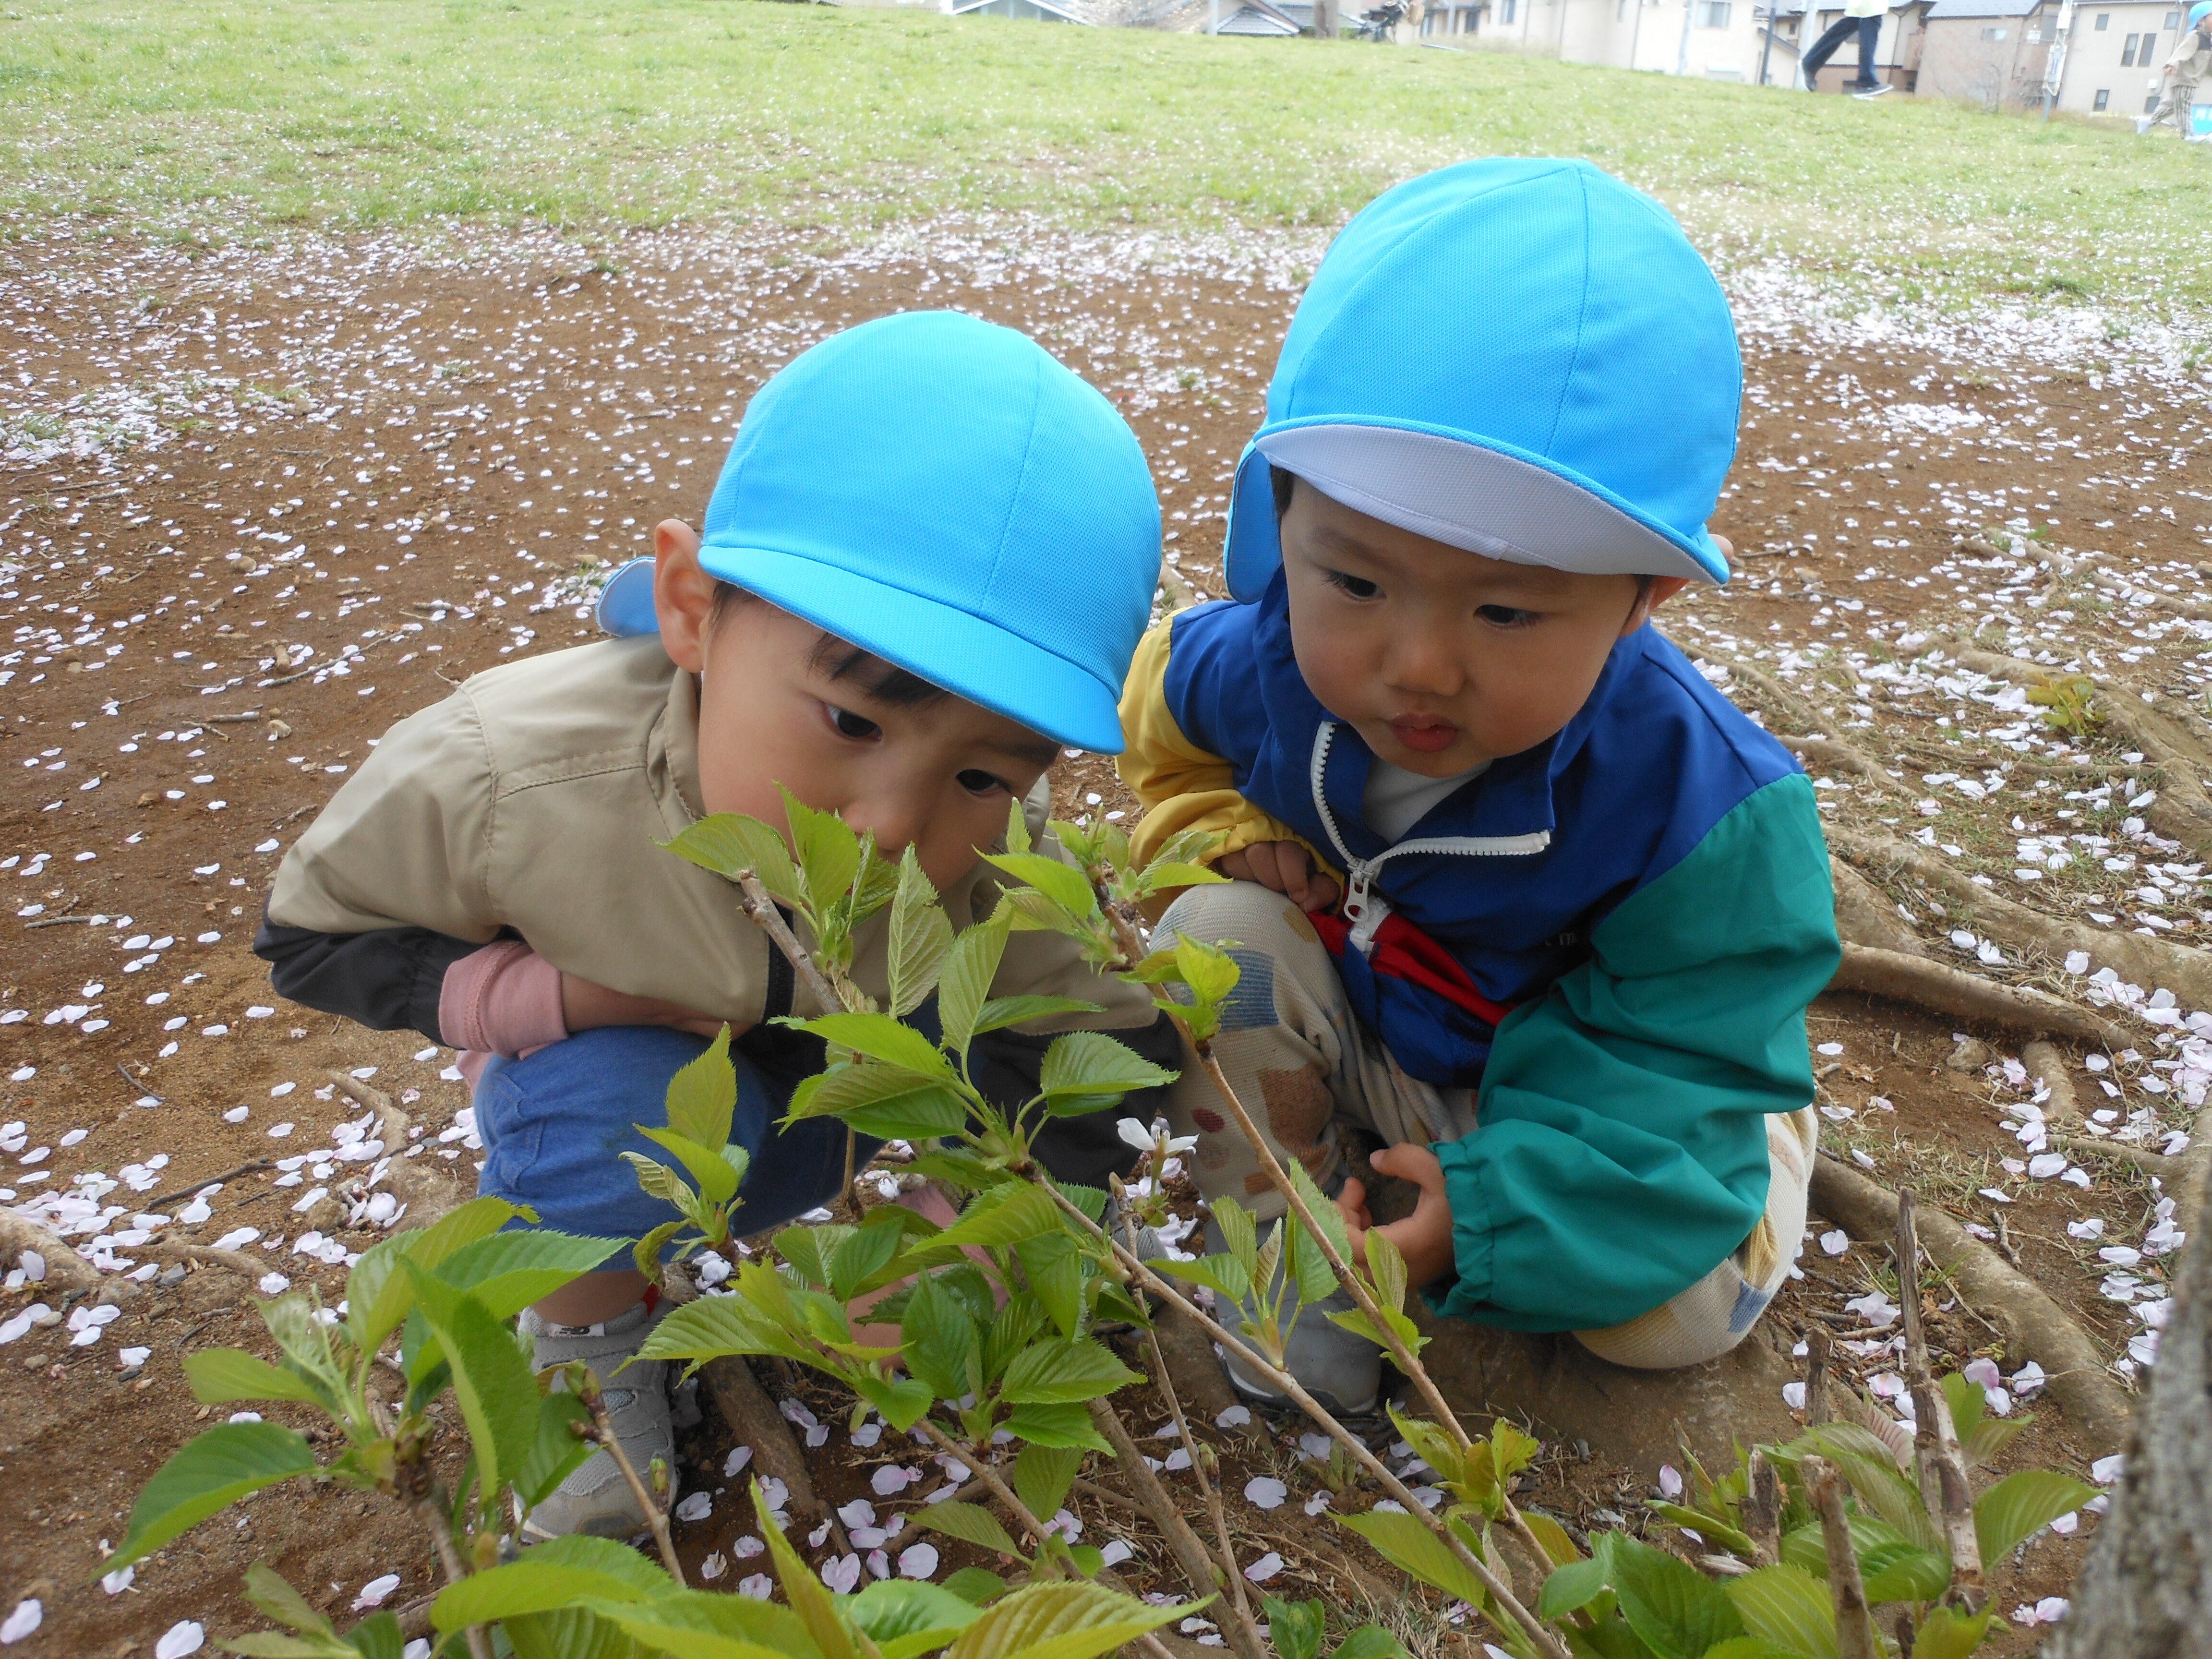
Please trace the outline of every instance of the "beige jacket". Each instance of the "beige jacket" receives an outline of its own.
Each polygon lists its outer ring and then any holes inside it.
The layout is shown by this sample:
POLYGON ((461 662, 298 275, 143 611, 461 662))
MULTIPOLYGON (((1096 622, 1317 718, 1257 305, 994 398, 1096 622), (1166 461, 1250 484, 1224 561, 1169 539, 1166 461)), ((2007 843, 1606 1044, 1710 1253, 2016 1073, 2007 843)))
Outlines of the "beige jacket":
POLYGON ((2191 27, 2183 30, 2175 46, 2161 66, 2162 73, 2179 84, 2193 85, 2212 76, 2212 46, 2197 28, 2191 27))
MULTIPOLYGON (((330 934, 411 926, 483 943, 511 927, 553 966, 622 992, 679 1003, 746 1029, 762 1022, 769 980, 769 941, 743 915, 729 883, 657 847, 698 817, 696 686, 651 637, 605 641, 541 655, 475 675, 450 696, 394 726, 282 861, 267 909, 272 922, 330 934)), ((992 994, 1078 996, 1105 1006, 1107 1013, 1038 1022, 1025 1030, 1149 1027, 1157 1012, 1139 988, 1094 975, 1067 939, 1045 932, 1013 934, 992 994)), ((942 896, 956 930, 994 910, 1002 877, 981 860, 942 896)), ((880 1001, 885 998, 886 916, 878 915, 857 938, 854 979, 880 1001)), ((1028 805, 1033 834, 1042 834, 1043 787, 1028 805)), ((820 1012, 800 986, 795 1012, 820 1012)))

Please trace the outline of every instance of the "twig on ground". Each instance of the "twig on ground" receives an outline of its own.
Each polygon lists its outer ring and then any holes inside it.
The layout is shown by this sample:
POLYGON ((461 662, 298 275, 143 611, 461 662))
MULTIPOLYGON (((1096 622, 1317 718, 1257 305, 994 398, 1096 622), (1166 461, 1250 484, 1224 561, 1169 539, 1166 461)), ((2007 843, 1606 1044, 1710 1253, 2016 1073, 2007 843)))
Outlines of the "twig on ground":
MULTIPOLYGON (((1993 1312, 2015 1358, 2037 1359, 2048 1375, 2047 1388, 2098 1455, 2119 1450, 2125 1443, 2132 1413, 2132 1397, 2107 1370, 2091 1339, 2077 1322, 2031 1279, 2013 1267, 1940 1209, 1923 1208, 1915 1221, 1922 1247, 1969 1299, 1993 1312)), ((1859 1240, 1881 1240, 1894 1236, 1899 1197, 1850 1166, 1823 1153, 1815 1158, 1810 1200, 1814 1209, 1859 1240)))
POLYGON ((1806 1425, 1812 1428, 1830 1420, 1827 1395, 1832 1354, 1832 1338, 1825 1326, 1815 1324, 1808 1328, 1805 1339, 1808 1350, 1804 1407, 1806 1425))
POLYGON ((1914 1199, 1910 1190, 1899 1193, 1894 1245, 1907 1384, 1915 1405, 1915 1460, 1923 1500, 1946 1540, 1954 1573, 1946 1600, 1968 1613, 1978 1611, 1984 1599, 1983 1569, 1965 1461, 1945 1393, 1934 1379, 1923 1330, 1919 1279, 1920 1256, 1914 1199))
POLYGON ((61 925, 90 925, 94 918, 88 915, 57 915, 39 918, 25 924, 25 931, 33 931, 61 925))
POLYGON ((162 1205, 191 1196, 210 1186, 226 1182, 240 1176, 275 1167, 275 1160, 267 1157, 259 1157, 216 1175, 197 1180, 188 1185, 177 1188, 138 1200, 139 1212, 155 1212, 162 1205))
POLYGON ((1821 1457, 1808 1456, 1801 1464, 1810 1500, 1820 1519, 1829 1588, 1835 1612, 1837 1648, 1841 1659, 1881 1659, 1882 1650, 1876 1639, 1835 1469, 1821 1457))

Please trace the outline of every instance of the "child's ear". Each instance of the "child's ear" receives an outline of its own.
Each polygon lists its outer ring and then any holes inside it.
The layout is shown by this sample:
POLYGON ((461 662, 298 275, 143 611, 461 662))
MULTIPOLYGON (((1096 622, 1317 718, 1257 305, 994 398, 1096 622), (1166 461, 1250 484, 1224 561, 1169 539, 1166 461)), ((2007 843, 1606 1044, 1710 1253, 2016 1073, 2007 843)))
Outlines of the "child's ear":
POLYGON ((1656 575, 1646 579, 1647 584, 1622 627, 1621 634, 1623 637, 1644 625, 1659 607, 1689 585, 1689 578, 1656 575))
POLYGON ((661 521, 654 530, 654 600, 663 647, 672 660, 686 672, 699 672, 703 666, 706 636, 712 620, 716 580, 698 562, 700 542, 696 532, 681 520, 672 519, 661 521))

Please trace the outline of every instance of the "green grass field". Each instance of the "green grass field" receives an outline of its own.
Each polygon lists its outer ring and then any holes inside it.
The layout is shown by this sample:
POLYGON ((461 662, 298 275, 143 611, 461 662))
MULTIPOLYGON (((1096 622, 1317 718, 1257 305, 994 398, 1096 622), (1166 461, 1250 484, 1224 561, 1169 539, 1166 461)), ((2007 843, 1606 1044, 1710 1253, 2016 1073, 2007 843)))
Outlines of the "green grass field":
POLYGON ((1335 222, 1387 184, 1428 167, 1481 153, 1580 154, 1660 194, 1723 263, 1783 252, 1823 285, 1887 299, 1954 301, 2003 289, 2087 295, 2131 307, 2212 306, 2212 148, 2138 141, 2124 127, 2027 118, 1896 97, 1875 105, 1504 56, 1332 43, 1221 40, 738 0, 46 0, 0 12, 0 228, 20 237, 57 212, 106 214, 129 234, 208 234, 285 224, 342 230, 422 226, 457 216, 577 228, 769 217, 851 233, 883 222, 961 212, 1035 212, 1076 228, 1131 222, 1180 229, 1335 222))

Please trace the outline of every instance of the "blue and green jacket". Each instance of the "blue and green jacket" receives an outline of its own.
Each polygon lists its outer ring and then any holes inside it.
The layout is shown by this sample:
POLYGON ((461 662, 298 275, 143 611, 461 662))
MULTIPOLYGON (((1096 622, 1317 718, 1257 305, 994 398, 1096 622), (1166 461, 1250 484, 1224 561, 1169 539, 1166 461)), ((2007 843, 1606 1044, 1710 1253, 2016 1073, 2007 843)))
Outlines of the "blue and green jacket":
POLYGON ((1372 752, 1315 699, 1295 665, 1281 574, 1256 603, 1201 605, 1157 627, 1139 647, 1121 711, 1128 744, 1121 773, 1148 809, 1135 841, 1139 857, 1183 828, 1223 832, 1217 857, 1260 841, 1297 838, 1368 901, 1339 959, 1352 1005, 1408 1073, 1440 1086, 1476 1089, 1474 1132, 1439 1146, 1454 1221, 1457 1282, 1433 1292, 1445 1313, 1531 1331, 1603 1328, 1642 1315, 1700 1279, 1746 1241, 1764 1210, 1770 1170, 1765 1116, 1802 1109, 1814 1096, 1804 1013, 1839 961, 1831 878, 1814 794, 1795 758, 1711 687, 1676 647, 1648 625, 1619 641, 1587 703, 1558 735, 1499 761, 1437 805, 1394 846, 1366 829, 1360 812, 1372 752), (1480 995, 1449 997, 1417 978, 1376 969, 1358 947, 1385 913, 1402 918, 1449 953, 1480 995), (1486 1002, 1503 1015, 1494 1024, 1469 1011, 1486 1002))

